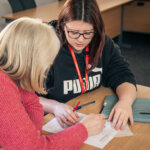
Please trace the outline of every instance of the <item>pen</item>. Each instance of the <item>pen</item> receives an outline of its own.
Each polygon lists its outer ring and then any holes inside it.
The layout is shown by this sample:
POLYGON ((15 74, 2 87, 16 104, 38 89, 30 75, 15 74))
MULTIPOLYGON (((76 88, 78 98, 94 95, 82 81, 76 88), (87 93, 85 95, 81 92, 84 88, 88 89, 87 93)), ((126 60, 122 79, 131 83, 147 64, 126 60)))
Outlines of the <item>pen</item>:
POLYGON ((77 110, 79 109, 77 109, 80 103, 80 100, 75 107, 74 106, 73 112, 77 110))
POLYGON ((104 108, 107 104, 106 102, 105 102, 102 107, 100 111, 101 114, 104 108))
POLYGON ((90 101, 92 102, 89 102, 85 104, 81 105, 76 108, 76 110, 78 110, 85 106, 96 102, 94 101, 90 101))
POLYGON ((140 114, 150 114, 150 112, 140 112, 140 114))

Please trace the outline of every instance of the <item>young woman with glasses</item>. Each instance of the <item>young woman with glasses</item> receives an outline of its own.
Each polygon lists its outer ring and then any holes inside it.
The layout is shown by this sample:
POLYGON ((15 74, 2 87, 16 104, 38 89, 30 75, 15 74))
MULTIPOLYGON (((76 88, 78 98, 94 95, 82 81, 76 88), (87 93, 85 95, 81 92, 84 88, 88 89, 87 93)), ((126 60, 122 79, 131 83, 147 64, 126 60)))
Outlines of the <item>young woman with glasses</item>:
POLYGON ((136 84, 134 76, 128 67, 128 64, 121 55, 119 47, 106 35, 105 30, 104 23, 98 6, 96 0, 67 0, 62 9, 59 15, 58 20, 51 21, 50 23, 55 29, 61 41, 62 46, 50 71, 47 80, 47 86, 48 94, 42 97, 40 97, 41 101, 40 101, 45 111, 53 113, 62 127, 64 123, 71 125, 77 122, 77 116, 76 112, 73 112, 73 108, 65 104, 63 104, 73 98, 85 93, 95 90, 102 85, 112 88, 117 95, 119 99, 117 103, 113 108, 109 116, 108 121, 112 121, 112 126, 117 129, 123 129, 128 121, 128 118, 133 125, 132 104, 136 97, 136 84))

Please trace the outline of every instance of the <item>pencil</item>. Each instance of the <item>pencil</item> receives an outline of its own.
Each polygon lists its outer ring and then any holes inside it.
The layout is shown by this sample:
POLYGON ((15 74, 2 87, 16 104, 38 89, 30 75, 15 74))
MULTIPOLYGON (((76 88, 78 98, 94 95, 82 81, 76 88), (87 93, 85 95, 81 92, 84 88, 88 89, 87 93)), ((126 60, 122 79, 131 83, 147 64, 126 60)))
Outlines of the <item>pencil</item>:
POLYGON ((104 108, 107 104, 106 101, 103 105, 101 110, 100 111, 101 114, 104 108))
POLYGON ((100 111, 101 114, 105 106, 103 105, 100 111))
POLYGON ((149 114, 150 116, 150 112, 140 112, 140 114, 149 114))

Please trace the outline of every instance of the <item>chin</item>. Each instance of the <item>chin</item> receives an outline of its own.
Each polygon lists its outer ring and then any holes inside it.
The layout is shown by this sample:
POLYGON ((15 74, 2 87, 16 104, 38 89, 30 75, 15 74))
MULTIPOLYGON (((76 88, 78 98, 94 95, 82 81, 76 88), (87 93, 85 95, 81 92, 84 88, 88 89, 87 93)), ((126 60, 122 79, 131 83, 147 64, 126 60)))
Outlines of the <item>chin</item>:
POLYGON ((76 51, 81 51, 86 47, 75 47, 76 51))

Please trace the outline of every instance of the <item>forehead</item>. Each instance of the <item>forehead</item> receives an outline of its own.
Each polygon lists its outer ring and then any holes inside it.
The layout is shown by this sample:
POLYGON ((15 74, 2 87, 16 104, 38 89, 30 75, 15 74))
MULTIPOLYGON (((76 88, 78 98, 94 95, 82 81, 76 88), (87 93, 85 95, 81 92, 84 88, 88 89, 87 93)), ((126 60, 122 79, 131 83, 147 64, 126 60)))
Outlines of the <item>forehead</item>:
POLYGON ((78 30, 92 30, 93 29, 93 25, 89 23, 81 21, 69 21, 71 22, 67 22, 66 24, 69 29, 78 30))

